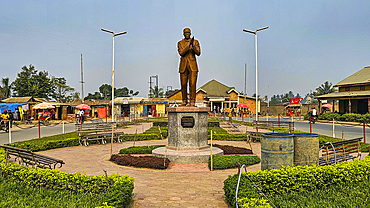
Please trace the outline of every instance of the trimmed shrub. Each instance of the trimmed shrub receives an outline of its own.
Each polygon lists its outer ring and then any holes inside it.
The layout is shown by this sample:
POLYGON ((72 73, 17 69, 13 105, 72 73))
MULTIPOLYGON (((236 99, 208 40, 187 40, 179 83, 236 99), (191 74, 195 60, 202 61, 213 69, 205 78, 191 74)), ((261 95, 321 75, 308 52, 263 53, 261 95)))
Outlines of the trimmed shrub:
POLYGON ((220 123, 217 121, 218 122, 214 121, 208 121, 208 127, 220 127, 220 123))
POLYGON ((220 134, 229 134, 226 130, 221 127, 208 127, 208 135, 212 134, 211 133, 211 129, 213 131, 213 135, 220 134))
MULTIPOLYGON (((230 141, 246 141, 247 139, 246 135, 244 134, 214 134, 213 136, 213 140, 217 140, 230 141)), ((210 135, 208 135, 208 140, 210 140, 210 135)))
POLYGON ((79 144, 79 139, 77 138, 60 138, 59 140, 55 139, 51 140, 47 140, 43 138, 42 139, 40 138, 41 139, 36 139, 7 144, 6 145, 20 148, 25 149, 27 149, 34 152, 40 151, 44 151, 46 150, 60 148, 65 147, 78 146, 79 144))
POLYGON ((159 147, 163 147, 166 145, 153 145, 151 146, 133 146, 128 148, 122 149, 119 152, 119 154, 151 154, 153 150, 159 147))
MULTIPOLYGON (((158 128, 158 126, 154 126, 148 129, 144 132, 142 133, 145 134, 157 134, 160 138, 160 132, 158 128)), ((161 127, 161 133, 163 138, 167 138, 168 136, 168 127, 161 127)))
POLYGON ((158 126, 163 127, 167 127, 168 125, 168 121, 154 121, 153 123, 153 127, 157 127, 158 129, 158 126))
POLYGON ((320 114, 318 118, 320 120, 327 120, 332 121, 334 117, 334 120, 339 120, 337 119, 341 116, 339 114, 335 113, 322 113, 324 114, 320 114))
POLYGON ((161 169, 165 169, 168 167, 169 163, 170 162, 168 158, 162 158, 150 156, 133 156, 124 154, 124 155, 115 154, 111 156, 110 161, 111 161, 119 165, 125 166, 129 166, 145 168, 161 169))
POLYGON ((107 181, 104 175, 91 176, 79 173, 67 173, 59 171, 59 170, 43 169, 34 168, 30 169, 15 163, 8 163, 5 168, 5 151, 0 148, 0 170, 3 171, 6 177, 13 181, 21 183, 23 186, 32 188, 41 187, 52 190, 60 191, 66 191, 79 194, 80 193, 90 192, 92 194, 99 194, 103 195, 104 201, 108 202, 109 205, 120 207, 124 207, 128 205, 130 201, 134 187, 134 179, 126 175, 113 174, 108 177, 111 189, 108 189, 107 181))
MULTIPOLYGON (((323 189, 332 185, 339 185, 347 183, 354 183, 369 179, 370 165, 370 157, 367 157, 362 160, 357 160, 350 162, 344 162, 329 166, 319 166, 315 165, 309 166, 292 166, 282 167, 281 169, 260 171, 243 173, 240 180, 239 190, 238 194, 239 198, 259 198, 260 195, 248 178, 249 177, 266 195, 270 196, 279 195, 287 193, 297 193, 311 191, 318 189, 323 189)), ((224 181, 224 188, 226 200, 230 205, 235 206, 235 192, 238 179, 238 175, 235 174, 224 181)))
MULTIPOLYGON (((260 158, 256 156, 245 156, 233 155, 231 156, 213 156, 213 169, 225 169, 238 167, 238 161, 240 164, 244 164, 248 166, 260 163, 260 158)), ((210 168, 211 166, 211 162, 209 158, 208 167, 210 168)))

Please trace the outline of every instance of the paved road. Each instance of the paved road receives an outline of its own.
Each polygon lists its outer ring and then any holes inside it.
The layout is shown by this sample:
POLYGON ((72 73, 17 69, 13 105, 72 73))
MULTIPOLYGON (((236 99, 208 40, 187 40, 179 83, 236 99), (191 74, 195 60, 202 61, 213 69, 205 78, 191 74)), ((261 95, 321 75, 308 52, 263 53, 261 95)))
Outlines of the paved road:
MULTIPOLYGON (((38 127, 35 127, 26 129, 22 129, 15 127, 14 126, 11 132, 12 142, 22 141, 31 139, 38 138, 39 134, 38 127)), ((62 124, 60 124, 53 127, 41 126, 40 131, 41 137, 54 135, 58 134, 62 134, 62 128, 63 128, 62 124)), ((0 144, 10 143, 9 142, 9 134, 4 131, 0 131, 0 144)), ((74 124, 65 124, 65 132, 71 132, 75 130, 74 124)))
MULTIPOLYGON (((363 128, 362 126, 358 126, 335 124, 334 128, 335 130, 335 137, 338 138, 342 138, 342 131, 343 133, 343 138, 348 139, 363 137, 364 136, 363 132, 363 128)), ((312 133, 315 133, 329 136, 333 136, 333 127, 332 123, 317 123, 313 124, 312 125, 312 133)), ((304 131, 306 132, 310 132, 310 125, 308 121, 298 121, 294 120, 294 125, 296 130, 304 131)), ((370 143, 370 128, 366 126, 365 130, 366 138, 366 143, 370 143)), ((276 121, 279 119, 275 117, 270 117, 268 121, 276 121)), ((280 121, 291 121, 291 119, 285 119, 281 118, 280 121)), ((266 121, 266 117, 260 117, 259 120, 266 121)), ((239 117, 238 120, 242 120, 239 117)), ((246 122, 249 119, 245 119, 246 122)))

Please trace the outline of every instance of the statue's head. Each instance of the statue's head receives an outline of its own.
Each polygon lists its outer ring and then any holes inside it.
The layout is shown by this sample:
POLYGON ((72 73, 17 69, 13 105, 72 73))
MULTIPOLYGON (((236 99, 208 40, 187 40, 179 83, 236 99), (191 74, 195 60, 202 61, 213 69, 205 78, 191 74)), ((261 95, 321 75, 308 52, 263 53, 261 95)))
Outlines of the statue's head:
POLYGON ((191 35, 191 31, 190 28, 185 28, 184 27, 183 34, 185 38, 185 39, 189 39, 191 35))

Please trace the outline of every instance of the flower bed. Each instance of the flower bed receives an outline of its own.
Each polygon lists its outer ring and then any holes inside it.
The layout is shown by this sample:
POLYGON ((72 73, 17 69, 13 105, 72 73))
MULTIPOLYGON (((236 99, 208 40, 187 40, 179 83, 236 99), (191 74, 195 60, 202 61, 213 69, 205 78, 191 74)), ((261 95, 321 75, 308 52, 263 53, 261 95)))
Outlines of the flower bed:
POLYGON ((111 156, 110 161, 111 161, 119 165, 126 166, 130 166, 144 168, 163 169, 167 169, 168 166, 170 161, 166 158, 162 158, 150 156, 137 156, 125 155, 115 154, 111 156))
POLYGON ((224 152, 224 154, 252 154, 254 153, 250 150, 246 148, 237 147, 226 145, 213 144, 213 146, 217 147, 223 150, 224 152))

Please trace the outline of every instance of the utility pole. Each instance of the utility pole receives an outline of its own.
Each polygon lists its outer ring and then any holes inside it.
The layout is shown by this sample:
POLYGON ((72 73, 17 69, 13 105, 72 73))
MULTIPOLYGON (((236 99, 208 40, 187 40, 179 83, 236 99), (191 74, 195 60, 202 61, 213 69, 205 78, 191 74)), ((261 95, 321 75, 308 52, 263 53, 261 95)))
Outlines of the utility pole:
POLYGON ((153 92, 148 94, 153 94, 153 98, 154 96, 154 91, 152 87, 152 82, 153 84, 152 79, 152 78, 156 78, 156 86, 159 93, 158 82, 158 75, 154 75, 156 76, 150 76, 150 82, 149 80, 150 85, 150 89, 149 92, 153 92))
POLYGON ((246 90, 246 86, 247 72, 247 65, 245 62, 245 79, 244 94, 244 104, 246 104, 246 94, 247 94, 246 90))
POLYGON ((84 103, 84 97, 83 82, 84 84, 83 77, 83 66, 82 57, 82 53, 81 56, 81 82, 80 80, 82 92, 80 93, 82 93, 81 96, 82 103, 84 103))

